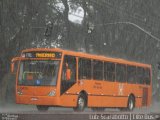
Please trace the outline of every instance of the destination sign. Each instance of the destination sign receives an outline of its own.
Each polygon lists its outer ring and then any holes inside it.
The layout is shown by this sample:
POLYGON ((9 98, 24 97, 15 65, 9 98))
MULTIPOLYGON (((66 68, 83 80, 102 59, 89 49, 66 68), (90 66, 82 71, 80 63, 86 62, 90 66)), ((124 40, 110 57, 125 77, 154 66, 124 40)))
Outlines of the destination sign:
POLYGON ((48 58, 52 57, 53 59, 55 57, 55 53, 36 53, 36 57, 39 57, 37 58, 41 57, 44 58, 42 57, 48 58))
POLYGON ((26 52, 25 55, 26 58, 61 58, 61 53, 59 52, 26 52))

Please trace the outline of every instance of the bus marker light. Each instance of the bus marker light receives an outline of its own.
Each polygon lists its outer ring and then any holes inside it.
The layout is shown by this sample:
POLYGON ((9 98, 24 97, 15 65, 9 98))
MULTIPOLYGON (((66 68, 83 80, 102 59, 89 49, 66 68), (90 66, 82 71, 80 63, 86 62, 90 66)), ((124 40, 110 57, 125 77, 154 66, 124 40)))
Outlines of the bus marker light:
POLYGON ((16 92, 19 94, 17 95, 21 95, 24 94, 20 91, 16 92))
POLYGON ((18 95, 22 95, 23 94, 22 89, 18 89, 17 92, 18 95))

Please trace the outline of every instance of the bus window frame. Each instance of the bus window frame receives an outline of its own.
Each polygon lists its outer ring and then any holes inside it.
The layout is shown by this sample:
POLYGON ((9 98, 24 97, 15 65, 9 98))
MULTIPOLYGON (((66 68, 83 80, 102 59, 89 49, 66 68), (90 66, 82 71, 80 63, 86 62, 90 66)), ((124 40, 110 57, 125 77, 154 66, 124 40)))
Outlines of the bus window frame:
MULTIPOLYGON (((129 65, 127 64, 127 69, 126 69, 126 80, 128 84, 137 84, 137 66, 134 66, 134 65, 129 65), (128 70, 129 70, 129 68, 131 68, 131 67, 135 69, 134 72, 135 72, 134 79, 132 82, 128 80, 128 70)), ((133 70, 133 69, 132 70, 133 70)), ((129 71, 130 72, 130 71, 129 71)), ((133 72, 133 71, 132 72, 133 72)))
POLYGON ((108 82, 116 82, 116 63, 111 61, 104 61, 104 81, 108 81, 108 82), (109 71, 109 73, 108 73, 108 67, 110 67, 110 70, 111 70, 111 67, 114 67, 114 70, 112 71, 111 72, 109 71), (108 75, 112 74, 112 77, 113 79, 112 80, 111 79, 108 79, 108 75), (107 72, 107 80, 105 76, 105 72, 107 72), (105 67, 107 67, 107 71, 105 71, 106 68, 105 67), (114 66, 111 66, 114 65, 114 66), (108 65, 110 65, 108 66, 108 65))
MULTIPOLYGON (((127 81, 127 72, 126 74, 127 70, 126 72, 127 68, 127 65, 122 63, 116 63, 116 70, 115 71, 116 77, 115 81, 121 83, 126 83, 127 81), (120 67, 118 68, 124 67, 124 71, 123 72, 124 72, 123 75, 123 80, 117 80, 117 71, 118 73, 117 69, 118 67, 120 67), (120 66, 118 66, 118 65, 119 65, 120 66)), ((122 77, 122 73, 121 71, 121 75, 118 76, 122 77)))
POLYGON ((146 85, 144 81, 144 71, 145 71, 145 67, 137 66, 137 70, 136 71, 138 72, 136 73, 136 78, 137 78, 137 84, 139 84, 139 85, 146 85), (143 73, 143 74, 140 74, 139 72, 143 73), (141 71, 141 70, 144 70, 144 71, 141 71), (140 69, 142 69, 140 70, 140 69), (141 80, 141 79, 143 79, 141 80), (142 82, 141 82, 142 81, 142 82))
POLYGON ((104 62, 101 60, 99 60, 93 59, 91 64, 92 68, 92 78, 93 80, 102 81, 104 80, 104 62), (94 77, 94 62, 97 62, 98 64, 101 63, 102 63, 101 70, 101 75, 102 73, 101 78, 95 79, 94 80, 95 75, 94 77), (99 62, 100 63, 98 63, 98 62, 99 62))
POLYGON ((78 72, 77 70, 78 74, 78 80, 87 80, 85 79, 89 80, 93 80, 93 72, 92 59, 83 57, 78 57, 78 68, 77 66, 78 72), (83 78, 82 76, 79 75, 81 75, 80 72, 80 64, 81 60, 80 62, 81 59, 83 63, 84 61, 85 60, 90 61, 90 76, 89 77, 91 78, 88 78, 88 74, 86 77, 87 78, 83 78), (81 77, 82 77, 82 78, 81 79, 81 77))
POLYGON ((144 83, 146 84, 144 85, 150 85, 151 83, 151 73, 150 68, 144 68, 145 70, 144 74, 145 73, 144 79, 145 79, 144 83), (146 77, 146 73, 147 71, 147 75, 146 77), (148 82, 149 82, 149 83, 148 84, 148 82))

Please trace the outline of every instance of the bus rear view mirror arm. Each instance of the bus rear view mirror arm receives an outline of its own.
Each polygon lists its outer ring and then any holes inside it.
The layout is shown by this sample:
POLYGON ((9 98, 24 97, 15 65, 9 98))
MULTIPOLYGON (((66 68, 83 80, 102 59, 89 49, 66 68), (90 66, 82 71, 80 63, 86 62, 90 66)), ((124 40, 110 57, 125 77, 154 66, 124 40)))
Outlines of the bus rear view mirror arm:
POLYGON ((12 59, 11 62, 11 73, 15 73, 15 63, 21 60, 21 58, 20 57, 16 57, 12 59))

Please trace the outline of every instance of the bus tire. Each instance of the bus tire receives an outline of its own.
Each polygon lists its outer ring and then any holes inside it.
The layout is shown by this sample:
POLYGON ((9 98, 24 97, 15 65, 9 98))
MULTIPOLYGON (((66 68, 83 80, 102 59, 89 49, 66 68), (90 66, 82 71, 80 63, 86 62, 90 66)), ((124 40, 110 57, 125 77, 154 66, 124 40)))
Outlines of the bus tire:
POLYGON ((135 106, 135 100, 134 96, 131 95, 128 100, 127 107, 127 111, 133 111, 133 110, 135 106))
POLYGON ((37 109, 38 111, 43 112, 48 111, 49 107, 48 106, 38 105, 37 104, 37 109))
POLYGON ((74 111, 79 112, 85 111, 84 110, 87 104, 85 95, 84 94, 80 94, 78 97, 77 101, 77 105, 74 109, 73 107, 74 111))

